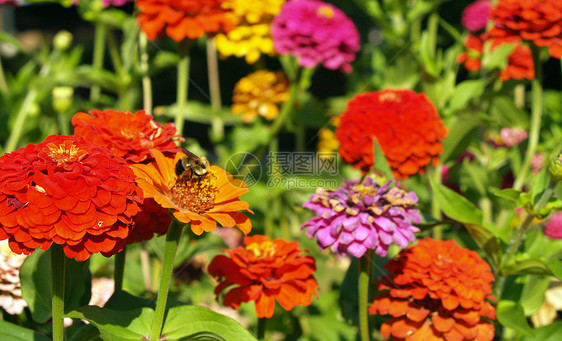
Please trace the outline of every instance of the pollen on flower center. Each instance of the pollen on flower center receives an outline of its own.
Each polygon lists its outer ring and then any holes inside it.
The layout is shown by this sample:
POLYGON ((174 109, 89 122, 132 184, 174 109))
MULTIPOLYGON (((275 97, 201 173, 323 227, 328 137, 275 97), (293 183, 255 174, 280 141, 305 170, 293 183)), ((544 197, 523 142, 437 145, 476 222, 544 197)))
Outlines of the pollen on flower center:
POLYGON ((48 143, 43 150, 47 156, 59 166, 63 165, 70 162, 78 162, 82 160, 86 155, 87 151, 79 148, 78 146, 74 145, 72 141, 67 140, 62 143, 63 144, 57 145, 53 143, 48 143))
POLYGON ((384 92, 379 96, 379 100, 382 102, 399 102, 401 99, 399 95, 394 92, 384 92))
POLYGON ((213 208, 217 192, 216 182, 217 178, 213 171, 210 171, 202 177, 193 176, 190 180, 187 175, 182 176, 179 178, 171 189, 173 199, 181 208, 186 209, 192 212, 200 213, 205 212, 213 208))
POLYGON ((322 6, 318 8, 317 12, 319 16, 322 16, 327 18, 331 18, 334 16, 334 12, 330 7, 326 6, 322 6))
POLYGON ((252 243, 246 247, 247 250, 253 252, 254 256, 258 258, 264 258, 271 257, 275 254, 276 248, 274 243, 270 241, 265 241, 261 243, 252 243))

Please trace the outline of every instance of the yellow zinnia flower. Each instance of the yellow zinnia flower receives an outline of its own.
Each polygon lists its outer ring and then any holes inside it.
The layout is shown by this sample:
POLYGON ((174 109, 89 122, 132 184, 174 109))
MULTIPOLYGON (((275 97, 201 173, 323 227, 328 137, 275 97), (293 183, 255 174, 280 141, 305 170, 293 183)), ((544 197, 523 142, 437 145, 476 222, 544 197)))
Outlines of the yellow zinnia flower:
POLYGON ((249 75, 241 79, 235 86, 233 98, 232 112, 235 114, 242 114, 242 120, 245 122, 253 122, 259 114, 269 120, 272 120, 277 117, 279 111, 278 104, 282 103, 288 100, 289 96, 288 87, 289 85, 287 80, 282 72, 273 72, 260 70, 249 75))

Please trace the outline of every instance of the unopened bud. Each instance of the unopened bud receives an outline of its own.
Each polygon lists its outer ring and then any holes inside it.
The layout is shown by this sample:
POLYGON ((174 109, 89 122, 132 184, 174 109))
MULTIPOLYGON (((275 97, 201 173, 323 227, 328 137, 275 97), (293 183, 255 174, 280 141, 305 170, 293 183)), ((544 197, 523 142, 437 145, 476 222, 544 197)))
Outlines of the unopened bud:
POLYGON ((58 113, 61 114, 67 113, 72 105, 73 99, 73 87, 61 86, 53 88, 52 95, 52 102, 54 110, 58 113))
POLYGON ((63 51, 67 50, 70 46, 72 42, 73 38, 73 35, 69 32, 65 30, 62 30, 57 33, 54 38, 53 43, 56 49, 63 51))
POLYGON ((552 159, 550 161, 548 169, 552 179, 555 181, 562 181, 562 154, 558 154, 557 156, 552 159))

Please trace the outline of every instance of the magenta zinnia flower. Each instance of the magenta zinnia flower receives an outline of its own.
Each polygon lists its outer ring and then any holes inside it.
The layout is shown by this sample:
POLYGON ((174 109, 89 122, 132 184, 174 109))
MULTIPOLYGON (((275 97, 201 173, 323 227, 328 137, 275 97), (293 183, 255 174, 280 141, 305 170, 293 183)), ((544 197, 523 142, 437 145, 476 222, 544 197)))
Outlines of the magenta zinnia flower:
POLYGON ((562 239, 562 212, 557 212, 559 213, 554 214, 550 220, 545 224, 545 227, 544 234, 549 237, 553 239, 562 239))
POLYGON ((298 0, 288 2, 281 8, 281 12, 274 20, 272 24, 272 36, 276 51, 281 54, 291 54, 297 58, 300 65, 307 68, 312 68, 320 63, 329 69, 340 69, 348 74, 352 69, 350 64, 355 58, 355 54, 360 48, 358 31, 353 23, 342 11, 330 4, 316 0, 298 0))
POLYGON ((462 13, 461 24, 468 30, 472 32, 480 30, 485 28, 489 19, 490 15, 490 10, 492 6, 492 2, 488 0, 479 0, 472 3, 465 8, 462 13))
POLYGON ((380 186, 371 177, 367 177, 362 183, 355 181, 345 181, 343 186, 335 190, 326 190, 321 188, 302 206, 313 211, 317 216, 302 225, 309 237, 316 237, 321 249, 331 246, 334 251, 339 254, 349 254, 359 258, 365 254, 368 249, 374 249, 376 254, 382 257, 386 256, 389 246, 393 242, 402 248, 407 247, 408 243, 415 240, 414 233, 420 230, 411 223, 421 221, 419 210, 412 208, 417 204, 418 198, 414 192, 407 192, 395 186, 393 179, 380 186))
POLYGON ((135 1, 133 0, 102 0, 102 3, 103 7, 116 6, 116 7, 123 6, 125 3, 135 1))

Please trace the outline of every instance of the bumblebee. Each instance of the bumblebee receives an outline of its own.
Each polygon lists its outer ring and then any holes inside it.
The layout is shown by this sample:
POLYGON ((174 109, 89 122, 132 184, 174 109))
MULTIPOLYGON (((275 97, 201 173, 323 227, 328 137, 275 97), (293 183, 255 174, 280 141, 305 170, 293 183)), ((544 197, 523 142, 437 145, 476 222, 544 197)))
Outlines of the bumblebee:
POLYGON ((184 178, 188 181, 196 177, 201 178, 207 174, 210 166, 208 159, 204 156, 198 156, 183 147, 182 150, 186 155, 179 160, 178 161, 175 166, 175 172, 178 178, 184 178))

